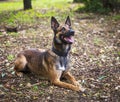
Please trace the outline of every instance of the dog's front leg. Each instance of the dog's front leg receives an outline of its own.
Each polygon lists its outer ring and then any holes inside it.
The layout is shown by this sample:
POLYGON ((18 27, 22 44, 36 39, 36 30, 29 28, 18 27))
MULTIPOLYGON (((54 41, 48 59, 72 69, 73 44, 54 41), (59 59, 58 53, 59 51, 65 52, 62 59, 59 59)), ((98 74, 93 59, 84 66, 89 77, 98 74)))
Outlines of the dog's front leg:
POLYGON ((78 86, 73 85, 65 82, 60 81, 59 79, 55 79, 52 83, 55 85, 57 85, 57 86, 69 89, 76 91, 80 91, 80 87, 78 86))
POLYGON ((69 72, 65 72, 63 75, 63 77, 70 81, 76 86, 80 88, 80 91, 85 91, 85 88, 82 87, 79 83, 80 82, 77 82, 73 75, 69 72))
POLYGON ((69 72, 65 72, 63 75, 63 77, 70 81, 71 83, 77 86, 79 86, 79 84, 76 80, 74 76, 69 72))
POLYGON ((62 74, 62 71, 55 70, 51 68, 51 70, 49 72, 49 79, 51 83, 57 86, 69 89, 77 91, 80 91, 80 87, 79 86, 75 86, 75 85, 64 82, 60 81, 60 78, 62 74))

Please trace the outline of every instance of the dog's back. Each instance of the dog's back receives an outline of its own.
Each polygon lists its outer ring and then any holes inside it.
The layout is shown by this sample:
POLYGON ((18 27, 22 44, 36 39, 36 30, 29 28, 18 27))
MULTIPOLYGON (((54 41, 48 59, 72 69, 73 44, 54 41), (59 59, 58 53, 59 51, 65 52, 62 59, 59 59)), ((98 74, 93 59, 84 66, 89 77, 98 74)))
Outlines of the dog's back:
POLYGON ((17 71, 24 72, 29 71, 35 73, 39 75, 40 75, 47 77, 45 76, 49 74, 46 73, 49 73, 50 68, 54 68, 54 66, 56 62, 56 61, 58 58, 56 55, 49 50, 45 51, 37 50, 29 49, 31 50, 27 50, 20 52, 17 56, 17 57, 15 61, 15 70, 17 71))

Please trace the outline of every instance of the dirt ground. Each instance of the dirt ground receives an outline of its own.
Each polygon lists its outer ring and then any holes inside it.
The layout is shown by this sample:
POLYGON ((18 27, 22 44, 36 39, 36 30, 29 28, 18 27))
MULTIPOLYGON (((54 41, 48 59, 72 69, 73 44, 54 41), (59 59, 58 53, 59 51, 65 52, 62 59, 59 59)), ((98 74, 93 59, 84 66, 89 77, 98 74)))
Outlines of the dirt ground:
POLYGON ((7 33, 4 29, 0 29, 1 34, 0 37, 0 102, 120 102, 120 22, 109 19, 106 19, 106 16, 100 15, 91 14, 87 15, 83 13, 84 14, 78 14, 76 13, 74 17, 71 17, 72 22, 72 26, 75 31, 75 41, 72 47, 70 54, 71 62, 70 61, 71 67, 71 72, 76 78, 82 86, 86 88, 86 92, 77 92, 52 85, 46 80, 41 79, 40 77, 33 74, 26 74, 22 79, 16 76, 13 69, 14 65, 13 64, 14 58, 17 54, 20 51, 31 48, 42 48, 47 49, 51 48, 53 33, 50 27, 50 19, 41 19, 40 24, 36 26, 26 27, 22 26, 22 29, 18 30, 18 33, 7 33))

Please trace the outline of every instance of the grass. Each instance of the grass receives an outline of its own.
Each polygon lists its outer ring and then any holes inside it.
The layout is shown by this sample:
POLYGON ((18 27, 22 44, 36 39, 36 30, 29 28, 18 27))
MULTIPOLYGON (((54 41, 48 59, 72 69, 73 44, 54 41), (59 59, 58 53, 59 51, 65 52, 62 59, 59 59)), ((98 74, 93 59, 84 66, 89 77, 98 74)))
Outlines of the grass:
POLYGON ((101 39, 97 38, 94 38, 94 41, 93 41, 95 45, 98 45, 98 47, 101 43, 102 42, 101 39))
POLYGON ((65 18, 66 18, 67 15, 73 15, 73 13, 71 12, 69 12, 70 3, 67 2, 72 2, 72 0, 50 0, 52 1, 48 0, 33 0, 32 3, 33 9, 25 11, 23 9, 23 4, 22 0, 18 0, 20 1, 8 2, 1 2, 0 5, 0 26, 1 24, 4 25, 18 25, 33 24, 38 23, 39 19, 45 17, 43 18, 48 18, 52 16, 57 16, 57 17, 61 16, 63 20, 65 18))
POLYGON ((113 15, 112 19, 117 21, 120 20, 120 14, 118 14, 114 16, 113 15))
POLYGON ((15 32, 10 32, 7 34, 13 37, 18 37, 19 35, 19 33, 15 32))
POLYGON ((36 91, 38 91, 39 90, 37 85, 35 85, 34 87, 33 85, 33 90, 36 91))
POLYGON ((95 37, 93 40, 94 45, 98 46, 102 46, 104 44, 102 40, 102 39, 95 37))
POLYGON ((7 58, 10 62, 11 61, 14 59, 14 55, 10 54, 7 56, 7 58))
MULTIPOLYGON (((73 0, 32 0, 32 4, 33 8, 34 9, 25 11, 23 9, 23 0, 16 0, 18 1, 4 2, 0 2, 0 26, 8 25, 12 26, 16 26, 20 25, 20 26, 28 24, 26 25, 29 25, 38 24, 41 18, 50 18, 52 16, 57 16, 55 17, 59 20, 60 19, 62 20, 66 18, 66 16, 71 15, 69 16, 74 16, 74 12, 72 12, 78 9, 78 8, 80 9, 84 9, 85 5, 80 3, 74 5, 74 3, 71 7, 71 2, 72 4, 73 0)), ((120 16, 119 14, 115 16, 113 16, 114 21, 115 20, 120 20, 120 16)))
POLYGON ((2 32, 0 32, 0 35, 2 35, 2 32))
POLYGON ((5 44, 7 47, 10 47, 11 45, 10 41, 6 41, 5 44))
POLYGON ((120 51, 118 51, 118 55, 120 56, 120 51))
MULTIPOLYGON (((40 0, 42 1, 36 0, 32 0, 32 3, 33 9, 37 9, 48 8, 56 8, 65 10, 68 6, 69 8, 69 4, 67 3, 74 1, 72 0, 50 0, 52 1, 48 0, 40 0)), ((11 2, 13 1, 9 2, 0 2, 0 11, 16 10, 24 9, 23 8, 23 0, 18 0, 15 2, 16 1, 11 2)))

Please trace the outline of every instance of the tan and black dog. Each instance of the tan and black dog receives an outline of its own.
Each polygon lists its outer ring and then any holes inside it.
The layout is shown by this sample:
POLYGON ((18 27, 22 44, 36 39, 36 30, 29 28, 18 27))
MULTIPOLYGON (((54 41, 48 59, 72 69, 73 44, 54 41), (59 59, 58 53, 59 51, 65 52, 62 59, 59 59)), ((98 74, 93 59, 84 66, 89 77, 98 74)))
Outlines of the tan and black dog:
POLYGON ((15 65, 14 70, 15 68, 16 73, 18 76, 22 76, 23 72, 29 71, 34 73, 45 77, 48 78, 49 81, 55 85, 65 88, 71 89, 77 91, 83 90, 75 79, 70 73, 69 71, 68 60, 68 55, 71 48, 71 44, 74 42, 74 38, 73 37, 75 32, 72 30, 71 26, 71 22, 69 16, 68 16, 65 22, 65 25, 61 26, 59 24, 57 20, 53 17, 51 17, 51 28, 52 28, 54 32, 54 36, 53 40, 52 49, 50 50, 45 50, 47 51, 41 50, 36 50, 38 49, 33 50, 33 49, 23 51, 18 54, 16 59, 15 61, 15 65), (69 83, 63 82, 59 79, 63 77, 64 78, 65 78, 71 82, 71 84, 69 83))

